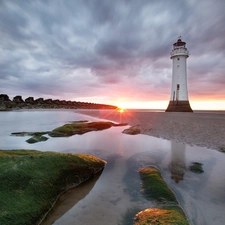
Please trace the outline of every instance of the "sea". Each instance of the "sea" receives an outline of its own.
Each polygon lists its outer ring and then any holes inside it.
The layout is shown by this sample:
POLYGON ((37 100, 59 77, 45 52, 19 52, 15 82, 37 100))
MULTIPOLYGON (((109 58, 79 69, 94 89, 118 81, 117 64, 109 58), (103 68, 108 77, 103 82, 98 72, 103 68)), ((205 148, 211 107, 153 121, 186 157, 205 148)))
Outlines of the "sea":
MULTIPOLYGON (((91 132, 81 135, 76 135, 69 137, 52 138, 47 135, 48 141, 30 144, 25 141, 30 137, 24 137, 12 136, 11 133, 16 132, 22 132, 49 131, 59 126, 76 121, 86 120, 89 121, 98 121, 101 119, 82 114, 82 111, 76 110, 20 110, 14 111, 0 112, 0 150, 23 149, 31 149, 43 151, 48 151, 77 154, 78 153, 91 154, 107 161, 107 165, 101 173, 79 186, 70 190, 61 196, 53 209, 42 223, 42 225, 54 224, 55 225, 121 225, 132 224, 132 219, 135 214, 140 211, 152 207, 156 207, 155 203, 145 199, 141 192, 142 188, 138 170, 143 167, 148 167, 152 166, 157 167, 160 171, 164 180, 175 194, 191 225, 225 225, 225 219, 224 211, 225 207, 225 153, 210 149, 194 146, 190 146, 183 143, 179 143, 142 134, 134 135, 128 135, 121 132, 130 125, 109 128, 105 130, 91 132), (190 170, 190 166, 197 162, 202 164, 203 173, 194 173, 190 170)), ((154 111, 163 112, 162 110, 148 110, 150 112, 154 111)), ((147 110, 138 110, 141 112, 147 110)))

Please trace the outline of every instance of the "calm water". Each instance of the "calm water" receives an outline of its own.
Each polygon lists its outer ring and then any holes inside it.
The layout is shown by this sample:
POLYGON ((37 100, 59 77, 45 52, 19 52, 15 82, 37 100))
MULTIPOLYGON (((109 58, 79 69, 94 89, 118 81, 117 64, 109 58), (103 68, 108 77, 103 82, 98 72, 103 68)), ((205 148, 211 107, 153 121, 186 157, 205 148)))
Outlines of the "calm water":
POLYGON ((225 219, 224 211, 225 207, 225 154, 204 148, 190 146, 144 135, 140 135, 132 136, 121 133, 126 127, 114 127, 107 130, 88 133, 83 135, 77 135, 67 138, 50 138, 45 142, 30 144, 26 143, 27 137, 18 137, 10 136, 11 132, 28 131, 44 131, 51 130, 66 123, 85 119, 91 121, 100 120, 84 115, 78 114, 73 111, 52 111, 29 111, 7 112, 0 112, 0 149, 34 149, 44 151, 52 151, 76 153, 85 153, 94 155, 108 161, 107 165, 100 176, 94 177, 91 181, 71 190, 61 197, 53 212, 43 224, 66 225, 85 225, 96 224, 120 225, 125 224, 126 219, 129 212, 139 211, 146 208, 154 206, 151 202, 145 200, 140 193, 140 181, 138 173, 139 168, 152 165, 159 168, 165 181, 175 193, 178 199, 185 211, 191 224, 196 225, 225 225, 225 219), (192 162, 199 162, 203 164, 204 173, 200 174, 191 173, 188 169, 192 162))

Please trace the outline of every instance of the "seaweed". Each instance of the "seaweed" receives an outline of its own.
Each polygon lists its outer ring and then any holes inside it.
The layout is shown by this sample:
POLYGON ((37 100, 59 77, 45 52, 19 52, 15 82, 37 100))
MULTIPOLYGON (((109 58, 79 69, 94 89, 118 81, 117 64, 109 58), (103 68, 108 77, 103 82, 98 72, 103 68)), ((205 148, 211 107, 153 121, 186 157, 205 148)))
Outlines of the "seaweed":
POLYGON ((192 164, 189 168, 190 171, 194 173, 198 173, 199 174, 204 172, 203 167, 202 169, 203 164, 198 162, 192 162, 192 164))

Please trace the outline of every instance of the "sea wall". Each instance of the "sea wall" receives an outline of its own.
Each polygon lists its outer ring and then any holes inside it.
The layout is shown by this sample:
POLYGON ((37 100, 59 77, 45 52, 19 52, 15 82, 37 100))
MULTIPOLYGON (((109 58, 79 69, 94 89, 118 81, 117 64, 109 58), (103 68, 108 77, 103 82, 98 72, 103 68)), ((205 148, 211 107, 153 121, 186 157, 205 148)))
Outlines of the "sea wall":
POLYGON ((8 95, 4 94, 0 94, 0 111, 16 110, 21 109, 57 109, 61 108, 66 109, 114 109, 118 108, 116 106, 103 104, 85 102, 73 101, 62 100, 56 99, 55 100, 51 99, 46 99, 40 98, 34 99, 34 97, 29 97, 25 99, 22 98, 22 96, 16 96, 11 100, 8 95))

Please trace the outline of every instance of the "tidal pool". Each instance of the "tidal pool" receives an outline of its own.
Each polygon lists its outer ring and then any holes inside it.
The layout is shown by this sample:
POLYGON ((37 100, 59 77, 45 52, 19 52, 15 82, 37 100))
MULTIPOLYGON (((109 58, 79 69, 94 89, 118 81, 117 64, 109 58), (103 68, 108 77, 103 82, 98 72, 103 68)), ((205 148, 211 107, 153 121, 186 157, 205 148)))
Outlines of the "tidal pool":
POLYGON ((61 138, 50 138, 45 142, 41 142, 29 145, 26 141, 29 137, 17 137, 9 135, 13 132, 32 131, 42 131, 51 130, 68 122, 81 120, 98 121, 99 119, 84 115, 75 113, 74 110, 36 110, 34 111, 24 111, 0 112, 0 149, 34 149, 44 151, 53 151, 75 153, 85 153, 94 155, 107 161, 107 164, 101 175, 95 177, 91 180, 69 191, 61 197, 51 213, 43 223, 43 225, 51 224, 58 225, 73 225, 97 224, 120 225, 131 224, 128 218, 136 212, 149 207, 154 206, 154 204, 144 199, 140 191, 141 187, 138 169, 142 167, 155 166, 161 171, 163 178, 169 186, 174 192, 178 200, 186 213, 190 223, 194 225, 220 225, 225 224, 225 217, 224 213, 225 205, 225 154, 214 150, 186 145, 182 143, 178 143, 141 134, 133 136, 121 133, 128 126, 120 127, 113 127, 106 130, 87 133, 83 135, 76 135, 71 137, 61 138), (202 163, 203 173, 199 174, 191 172, 189 169, 193 162, 197 162, 202 163))

